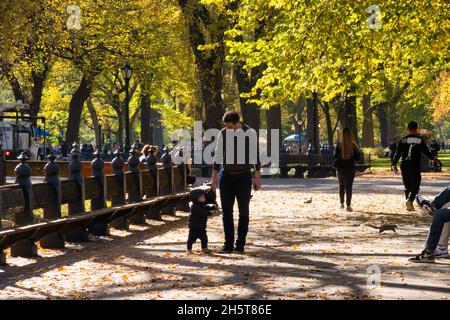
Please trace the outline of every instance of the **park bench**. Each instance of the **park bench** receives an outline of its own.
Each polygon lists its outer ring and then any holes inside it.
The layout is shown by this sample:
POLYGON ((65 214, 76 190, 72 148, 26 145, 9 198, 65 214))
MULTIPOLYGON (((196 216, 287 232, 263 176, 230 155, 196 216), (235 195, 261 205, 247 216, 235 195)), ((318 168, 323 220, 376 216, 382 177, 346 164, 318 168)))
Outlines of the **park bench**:
POLYGON ((130 224, 146 224, 146 217, 160 219, 161 212, 168 208, 172 208, 189 201, 189 193, 186 186, 185 165, 175 166, 166 162, 150 168, 145 165, 140 165, 136 154, 132 154, 126 163, 118 156, 110 163, 106 163, 99 157, 93 160, 89 167, 75 158, 69 162, 56 162, 52 159, 46 163, 42 161, 33 161, 29 164, 25 158, 20 161, 5 161, 0 150, 0 181, 5 181, 5 177, 14 173, 18 183, 0 186, 0 218, 13 218, 15 226, 3 230, 0 221, 0 264, 6 264, 5 249, 11 248, 11 256, 32 257, 37 255, 37 247, 35 243, 39 240, 41 248, 54 249, 64 248, 66 242, 87 242, 90 234, 101 236, 109 235, 111 226, 117 229, 128 229, 130 224), (30 177, 44 176, 44 182, 32 183, 30 177), (34 211, 41 208, 44 216, 39 220, 34 211), (68 207, 67 214, 63 211, 62 207, 68 207), (90 210, 86 210, 86 201, 90 206, 90 210), (84 168, 89 168, 91 174, 84 168))
MULTIPOLYGON (((289 178, 288 172, 292 169, 296 170, 293 176, 295 178, 304 178, 305 173, 307 173, 308 178, 319 178, 336 176, 336 170, 333 166, 333 157, 328 154, 312 154, 308 155, 304 154, 287 154, 280 156, 280 169, 279 178, 289 178)), ((356 172, 361 173, 371 168, 371 160, 370 155, 366 158, 363 153, 360 160, 356 165, 356 172)))

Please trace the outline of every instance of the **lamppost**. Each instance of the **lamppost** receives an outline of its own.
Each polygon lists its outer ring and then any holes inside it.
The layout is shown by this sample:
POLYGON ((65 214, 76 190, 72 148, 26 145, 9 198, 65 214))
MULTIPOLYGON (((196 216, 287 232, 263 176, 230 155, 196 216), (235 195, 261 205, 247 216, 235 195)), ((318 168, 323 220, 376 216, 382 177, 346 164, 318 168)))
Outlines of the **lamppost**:
POLYGON ((129 87, 129 83, 133 73, 133 68, 127 63, 125 63, 121 69, 125 82, 126 95, 125 104, 125 145, 124 149, 125 157, 127 158, 130 150, 131 148, 130 135, 129 106, 130 100, 129 87))
POLYGON ((99 147, 101 151, 102 141, 102 120, 98 120, 99 134, 98 132, 99 136, 99 147))

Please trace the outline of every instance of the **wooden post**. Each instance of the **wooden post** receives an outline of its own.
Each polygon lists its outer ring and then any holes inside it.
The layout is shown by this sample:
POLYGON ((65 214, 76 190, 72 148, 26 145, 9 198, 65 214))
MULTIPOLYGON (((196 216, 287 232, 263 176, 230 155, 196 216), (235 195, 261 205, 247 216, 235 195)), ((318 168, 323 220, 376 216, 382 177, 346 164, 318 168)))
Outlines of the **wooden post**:
MULTIPOLYGON (((100 190, 99 197, 97 198, 91 199, 91 211, 102 209, 106 207, 105 190, 104 162, 101 158, 102 154, 99 147, 97 147, 94 153, 95 159, 91 162, 92 174, 96 179, 97 183, 97 186, 100 190)), ((97 222, 89 227, 89 232, 97 236, 105 236, 110 235, 110 229, 108 223, 104 222, 97 222)))
MULTIPOLYGON (((45 219, 50 220, 55 220, 61 218, 61 203, 62 199, 61 188, 61 184, 59 176, 59 167, 55 162, 56 156, 54 152, 51 152, 47 157, 50 161, 44 166, 45 176, 44 181, 50 185, 52 192, 52 198, 54 205, 50 207, 45 207, 43 210, 43 215, 45 219)), ((41 239, 40 242, 41 247, 50 249, 59 248, 65 248, 65 237, 63 232, 59 232, 57 233, 51 234, 41 239)))
MULTIPOLYGON (((25 163, 28 158, 25 152, 22 152, 20 156, 17 158, 21 163, 17 165, 14 172, 16 177, 15 183, 19 184, 22 190, 24 198, 24 211, 16 214, 15 221, 16 219, 16 225, 22 226, 34 223, 33 206, 33 191, 30 177, 31 175, 31 168, 25 163)), ((15 244, 11 247, 11 256, 18 257, 32 257, 37 255, 37 247, 31 239, 26 239, 28 240, 21 241, 15 244)))
MULTIPOLYGON (((71 151, 71 160, 69 164, 69 178, 75 182, 77 186, 77 191, 79 195, 79 201, 74 203, 69 203, 68 208, 68 212, 69 216, 78 215, 85 212, 85 208, 84 183, 81 173, 83 166, 80 160, 80 152, 77 144, 75 142, 71 151)), ((89 233, 86 227, 81 227, 71 230, 66 233, 66 240, 72 242, 87 242, 89 238, 89 233)))
MULTIPOLYGON (((125 194, 125 177, 123 169, 124 167, 124 161, 122 158, 122 153, 118 148, 114 153, 115 157, 112 161, 112 168, 118 182, 118 184, 121 189, 121 191, 119 195, 112 196, 111 201, 113 207, 123 205, 126 203, 125 194)), ((110 225, 116 229, 125 229, 125 230, 129 229, 129 223, 126 218, 123 218, 112 221, 110 225)))
MULTIPOLYGON (((141 201, 142 197, 142 191, 141 178, 139 166, 140 163, 139 158, 139 152, 134 146, 130 152, 130 156, 128 159, 128 169, 133 175, 134 181, 137 185, 136 190, 132 192, 128 192, 128 198, 127 203, 135 203, 141 201)), ((144 212, 132 216, 129 220, 131 224, 146 224, 145 216, 144 212)))

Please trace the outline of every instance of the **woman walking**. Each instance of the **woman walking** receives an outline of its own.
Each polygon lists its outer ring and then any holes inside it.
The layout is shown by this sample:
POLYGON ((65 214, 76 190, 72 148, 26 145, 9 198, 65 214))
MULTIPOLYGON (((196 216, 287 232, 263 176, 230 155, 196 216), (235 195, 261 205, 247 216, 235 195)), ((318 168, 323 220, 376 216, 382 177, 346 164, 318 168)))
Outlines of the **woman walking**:
POLYGON ((353 182, 355 177, 355 162, 360 160, 360 151, 358 146, 355 141, 353 133, 348 127, 344 128, 337 144, 334 156, 335 159, 334 166, 337 170, 337 174, 339 183, 340 209, 345 209, 344 200, 346 200, 346 208, 349 212, 353 211, 351 206, 353 182))

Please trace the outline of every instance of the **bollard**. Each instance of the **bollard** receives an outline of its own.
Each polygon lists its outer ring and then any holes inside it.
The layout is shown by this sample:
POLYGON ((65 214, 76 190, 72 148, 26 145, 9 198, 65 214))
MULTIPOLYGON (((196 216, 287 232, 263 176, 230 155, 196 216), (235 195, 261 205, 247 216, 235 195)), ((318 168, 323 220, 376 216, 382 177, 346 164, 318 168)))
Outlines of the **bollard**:
MULTIPOLYGON (((97 182, 97 184, 100 190, 100 194, 98 198, 91 199, 91 211, 102 209, 106 207, 105 190, 104 162, 101 158, 102 154, 98 146, 93 154, 95 158, 91 163, 92 172, 92 176, 94 176, 97 182)), ((110 228, 107 222, 97 222, 89 227, 89 232, 97 236, 105 236, 110 235, 110 228)))
MULTIPOLYGON (((56 158, 56 154, 52 151, 47 157, 49 161, 44 168, 45 175, 44 182, 48 183, 51 189, 53 202, 54 205, 47 207, 43 209, 43 215, 45 219, 52 220, 61 219, 61 185, 59 175, 59 169, 58 165, 54 162, 56 158)), ((41 247, 50 249, 61 248, 65 248, 65 238, 63 232, 56 232, 58 233, 51 234, 41 239, 40 242, 41 247)))
MULTIPOLYGON (((126 203, 124 181, 125 181, 123 167, 124 169, 124 161, 122 158, 122 153, 118 148, 114 153, 115 158, 112 160, 112 164, 113 174, 115 174, 119 185, 121 189, 121 191, 119 195, 112 196, 111 201, 113 207, 123 205, 126 203)), ((125 218, 121 218, 111 222, 111 226, 117 229, 121 230, 125 230, 129 229, 129 221, 125 218)))
MULTIPOLYGON (((2 147, 2 143, 0 140, 0 185, 5 185, 6 183, 5 167, 4 160, 5 160, 4 156, 4 152, 2 147)), ((0 224, 0 229, 1 227, 1 222, 0 224)))
MULTIPOLYGON (((147 166, 155 184, 153 190, 149 191, 148 189, 146 192, 146 198, 149 199, 158 195, 158 185, 157 162, 156 149, 153 145, 150 149, 150 153, 146 159, 147 166)), ((161 216, 160 211, 156 208, 152 208, 148 211, 147 216, 148 218, 156 220, 161 220, 161 216)))
MULTIPOLYGON (((71 159, 69 165, 69 179, 73 180, 76 184, 80 200, 75 203, 69 203, 68 208, 68 212, 69 216, 75 216, 80 214, 85 211, 84 199, 84 186, 83 177, 81 176, 81 172, 83 167, 80 158, 80 152, 79 147, 75 142, 72 146, 73 148, 71 151, 71 159)), ((81 226, 66 232, 66 240, 72 242, 86 242, 90 239, 88 238, 89 233, 86 227, 81 226)))
MULTIPOLYGON (((22 226, 34 223, 33 206, 33 194, 30 176, 31 176, 31 167, 25 162, 29 159, 25 152, 22 152, 17 159, 21 162, 16 167, 14 171, 16 178, 15 183, 21 186, 24 198, 24 211, 17 214, 15 218, 16 225, 22 226)), ((14 244, 11 248, 11 256, 16 257, 30 257, 37 256, 37 247, 31 239, 27 239, 14 244)))
MULTIPOLYGON (((134 145, 130 153, 130 157, 128 159, 128 169, 132 174, 137 184, 137 190, 132 192, 128 192, 128 198, 127 203, 135 203, 141 201, 142 197, 141 192, 141 182, 139 164, 140 164, 139 157, 139 152, 134 145)), ((146 224, 145 215, 143 212, 132 216, 128 221, 132 224, 146 224)))

